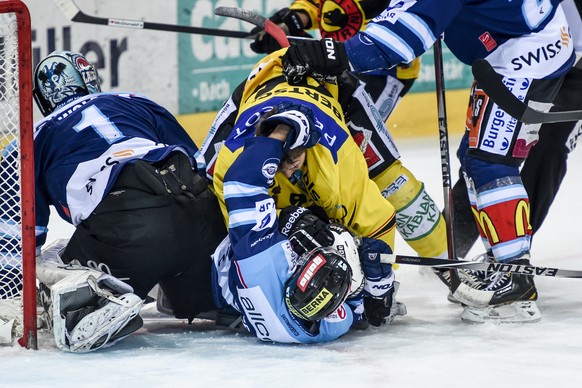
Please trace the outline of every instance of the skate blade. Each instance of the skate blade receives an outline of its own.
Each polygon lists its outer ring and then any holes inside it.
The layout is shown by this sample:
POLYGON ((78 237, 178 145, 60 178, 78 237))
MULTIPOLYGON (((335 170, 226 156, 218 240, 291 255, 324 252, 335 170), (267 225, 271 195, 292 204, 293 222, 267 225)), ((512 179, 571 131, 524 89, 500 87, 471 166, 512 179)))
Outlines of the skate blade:
POLYGON ((469 323, 485 323, 489 322, 496 323, 534 323, 540 321, 542 316, 535 301, 525 301, 523 302, 516 302, 504 305, 495 306, 491 306, 484 308, 479 308, 464 306, 464 310, 461 316, 461 321, 469 323))

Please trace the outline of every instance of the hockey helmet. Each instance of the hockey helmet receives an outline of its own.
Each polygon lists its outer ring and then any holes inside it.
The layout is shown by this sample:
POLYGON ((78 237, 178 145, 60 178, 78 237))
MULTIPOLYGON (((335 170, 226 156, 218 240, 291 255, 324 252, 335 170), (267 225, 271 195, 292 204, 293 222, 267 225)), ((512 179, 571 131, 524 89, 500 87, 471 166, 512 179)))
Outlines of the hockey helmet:
POLYGON ((68 51, 55 51, 50 54, 37 65, 34 72, 34 86, 33 93, 35 101, 41 112, 45 117, 53 112, 58 106, 63 105, 75 98, 89 94, 101 92, 99 78, 95 67, 89 63, 85 57, 79 53, 68 51))
POLYGON ((330 247, 319 247, 301 256, 299 260, 300 264, 292 277, 287 281, 285 291, 285 302, 290 311, 298 317, 310 321, 317 321, 329 315, 338 309, 341 304, 347 297, 350 291, 352 272, 348 263, 338 251, 330 247))
POLYGON ((361 292, 364 288, 364 273, 361 264, 358 250, 358 246, 360 243, 359 239, 355 236, 343 225, 334 223, 328 225, 328 229, 331 233, 334 239, 331 246, 341 254, 345 258, 349 265, 352 272, 351 284, 349 297, 355 296, 361 292))

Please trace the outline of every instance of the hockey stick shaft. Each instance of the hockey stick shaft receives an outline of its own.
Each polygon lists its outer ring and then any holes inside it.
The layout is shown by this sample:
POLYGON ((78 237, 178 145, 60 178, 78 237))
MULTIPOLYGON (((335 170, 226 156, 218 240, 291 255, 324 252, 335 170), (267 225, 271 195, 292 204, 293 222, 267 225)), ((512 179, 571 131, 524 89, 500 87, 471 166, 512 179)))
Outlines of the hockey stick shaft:
POLYGON ((281 47, 289 47, 289 41, 284 30, 279 26, 267 18, 254 12, 237 7, 218 7, 213 11, 216 15, 235 18, 252 24, 263 29, 268 34, 274 38, 278 42, 281 47))
POLYGON ((463 269, 477 271, 497 272, 554 277, 577 278, 582 278, 582 271, 561 269, 550 267, 543 267, 528 265, 524 265, 505 263, 486 263, 444 259, 412 256, 389 254, 381 254, 381 262, 387 264, 401 264, 427 266, 438 268, 463 269))
POLYGON ((433 47, 434 53, 435 73, 439 129, 439 135, 441 156, 442 182, 444 198, 444 209, 443 211, 446 223, 448 248, 448 255, 450 259, 456 258, 454 246, 453 226, 453 199, 451 187, 450 156, 449 147, 447 117, 446 114, 445 85, 442 52, 442 39, 438 38, 433 47))
POLYGON ((501 76, 496 72, 488 61, 484 59, 479 59, 474 62, 472 66, 472 72, 477 82, 478 87, 484 90, 487 95, 502 109, 517 120, 526 124, 565 122, 582 120, 582 110, 554 112, 541 112, 530 107, 514 95, 504 84, 501 76))
MULTIPOLYGON (((439 37, 433 45, 436 88, 439 130, 439 137, 441 160, 442 181, 444 202, 443 214, 445 219, 445 224, 447 237, 448 259, 456 259, 453 226, 453 195, 451 187, 450 158, 448 134, 448 127, 446 113, 445 84, 442 49, 442 39, 439 37)), ((450 269, 451 280, 450 289, 453 294, 459 288, 461 281, 458 274, 454 269, 450 269)))
POLYGON ((249 32, 227 30, 199 27, 158 23, 134 20, 114 18, 97 17, 85 14, 79 8, 73 0, 54 0, 61 11, 69 20, 75 22, 126 28, 163 31, 216 36, 236 38, 252 38, 249 32))

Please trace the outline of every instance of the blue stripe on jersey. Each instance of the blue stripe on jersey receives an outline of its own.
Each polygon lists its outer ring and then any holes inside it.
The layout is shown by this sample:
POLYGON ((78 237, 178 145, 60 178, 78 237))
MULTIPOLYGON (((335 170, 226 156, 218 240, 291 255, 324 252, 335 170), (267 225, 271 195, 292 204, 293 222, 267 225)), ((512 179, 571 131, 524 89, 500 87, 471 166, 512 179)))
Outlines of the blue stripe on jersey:
POLYGON ((265 188, 247 184, 240 182, 225 182, 223 190, 224 192, 224 198, 227 199, 234 197, 253 196, 263 194, 268 194, 268 190, 265 188))
POLYGON ((401 62, 409 63, 418 55, 415 54, 413 49, 409 44, 393 31, 381 25, 373 24, 369 24, 369 25, 365 32, 368 37, 382 44, 384 50, 390 50, 399 57, 401 58, 401 62))

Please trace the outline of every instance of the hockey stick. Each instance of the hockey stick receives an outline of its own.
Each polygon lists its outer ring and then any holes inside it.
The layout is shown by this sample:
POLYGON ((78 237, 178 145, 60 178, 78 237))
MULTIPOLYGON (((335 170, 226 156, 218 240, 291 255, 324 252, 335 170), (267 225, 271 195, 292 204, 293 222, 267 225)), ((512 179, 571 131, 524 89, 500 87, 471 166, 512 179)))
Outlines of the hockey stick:
POLYGON ((401 255, 389 254, 381 254, 381 262, 387 264, 402 264, 428 266, 438 268, 467 269, 467 270, 495 272, 510 273, 525 275, 530 275, 554 277, 575 278, 582 278, 582 271, 576 270, 568 270, 549 267, 542 267, 530 265, 522 265, 506 263, 498 263, 476 262, 423 257, 401 255))
POLYGON ((137 29, 153 30, 175 32, 206 35, 236 38, 252 38, 249 32, 216 29, 210 28, 188 26, 157 23, 126 19, 98 17, 85 14, 80 9, 73 0, 54 0, 61 11, 69 20, 75 22, 99 25, 137 29))
POLYGON ((251 11, 236 7, 218 7, 213 11, 216 15, 234 18, 245 21, 263 29, 266 33, 270 35, 278 42, 281 47, 289 47, 289 41, 284 30, 266 17, 259 15, 251 11))
POLYGON ((502 109, 517 120, 526 124, 541 123, 549 123, 575 121, 582 120, 582 110, 555 112, 541 112, 530 107, 511 93, 504 84, 501 76, 497 74, 489 62, 484 59, 477 59, 472 66, 472 72, 476 80, 479 87, 502 109))
MULTIPOLYGON (((445 86, 442 49, 442 39, 439 37, 433 45, 436 87, 439 128, 439 137, 441 161, 442 181, 444 200, 444 207, 443 212, 447 235, 448 259, 456 259, 453 229, 453 195, 451 187, 450 159, 449 148, 447 119, 446 115, 445 86)), ((450 271, 451 276, 450 289, 453 295, 462 283, 456 271, 452 268, 450 271)))

